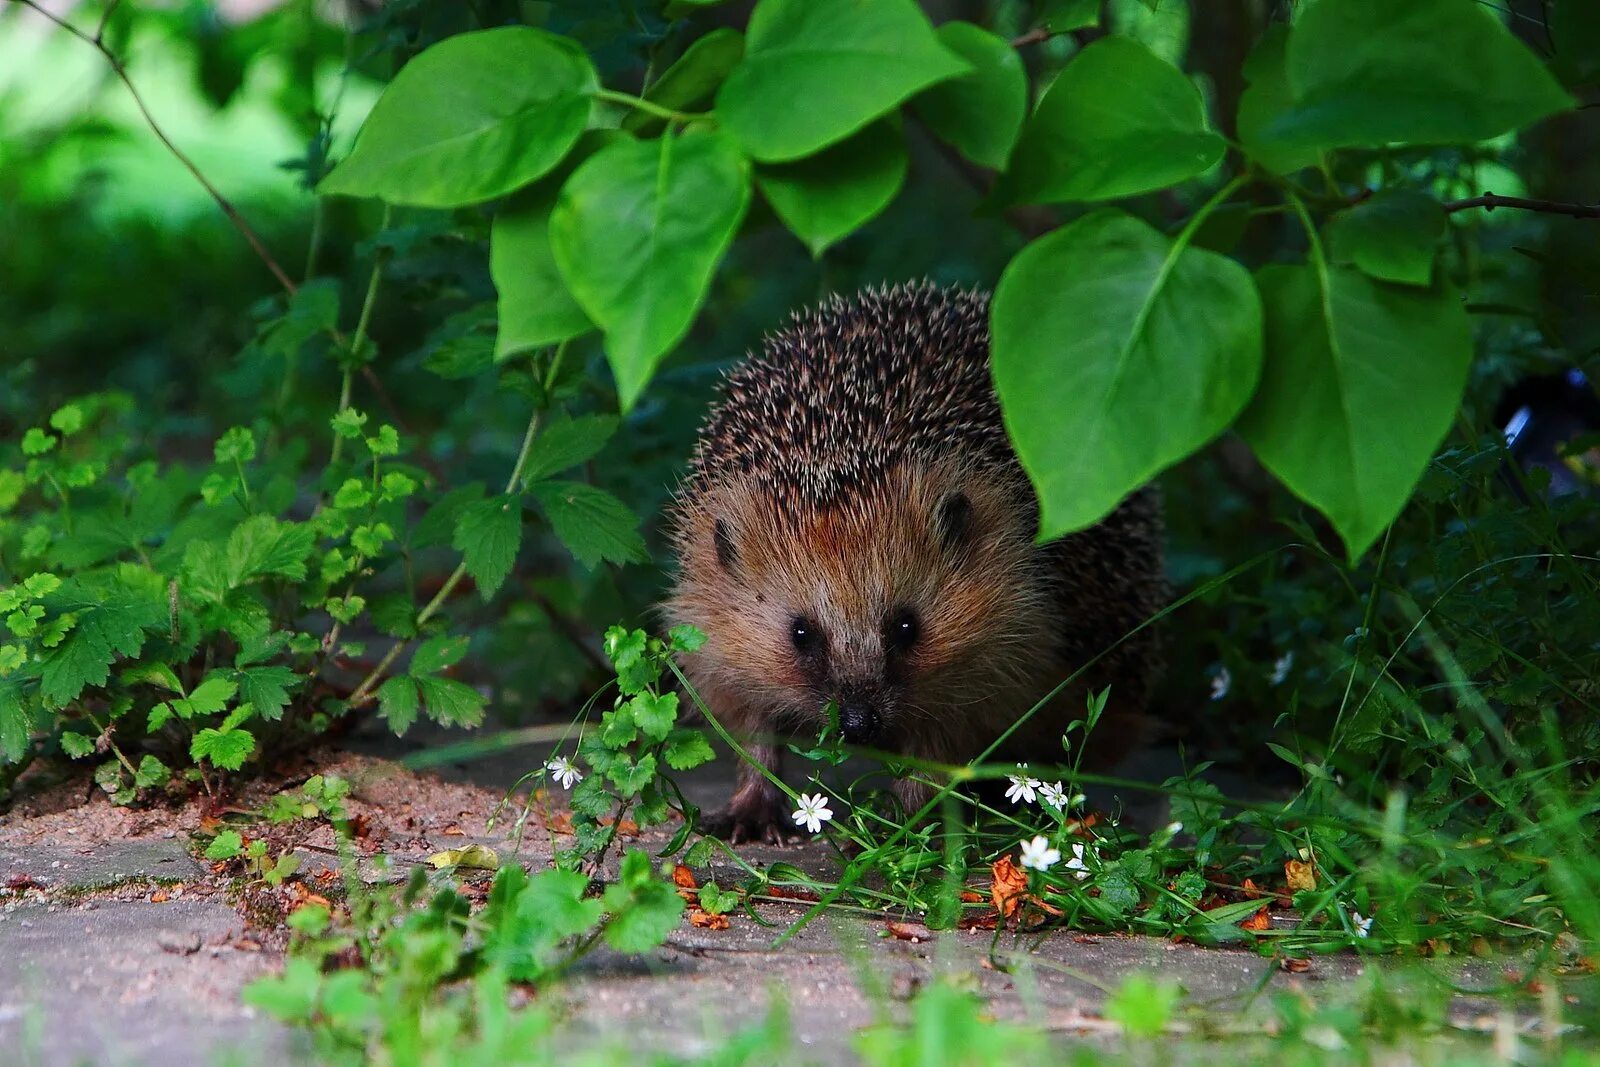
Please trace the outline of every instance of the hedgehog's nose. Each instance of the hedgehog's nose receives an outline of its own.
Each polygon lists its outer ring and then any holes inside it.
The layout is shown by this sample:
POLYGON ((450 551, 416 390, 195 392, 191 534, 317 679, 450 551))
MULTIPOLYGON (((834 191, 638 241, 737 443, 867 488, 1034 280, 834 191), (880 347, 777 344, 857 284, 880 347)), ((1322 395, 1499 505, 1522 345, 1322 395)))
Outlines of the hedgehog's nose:
POLYGON ((881 731, 882 721, 876 703, 860 694, 846 692, 839 697, 840 726, 843 739, 849 744, 869 744, 877 739, 881 731))

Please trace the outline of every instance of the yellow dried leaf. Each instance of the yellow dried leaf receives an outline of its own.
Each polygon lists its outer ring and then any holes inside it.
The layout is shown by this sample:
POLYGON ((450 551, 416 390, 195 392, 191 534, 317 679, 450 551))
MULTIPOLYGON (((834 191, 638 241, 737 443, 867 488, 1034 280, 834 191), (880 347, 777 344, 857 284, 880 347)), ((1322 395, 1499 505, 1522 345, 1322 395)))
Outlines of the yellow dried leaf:
POLYGON ((494 849, 480 844, 473 844, 457 849, 450 849, 436 853, 428 857, 427 862, 436 869, 451 867, 475 869, 496 870, 500 865, 500 860, 494 849))

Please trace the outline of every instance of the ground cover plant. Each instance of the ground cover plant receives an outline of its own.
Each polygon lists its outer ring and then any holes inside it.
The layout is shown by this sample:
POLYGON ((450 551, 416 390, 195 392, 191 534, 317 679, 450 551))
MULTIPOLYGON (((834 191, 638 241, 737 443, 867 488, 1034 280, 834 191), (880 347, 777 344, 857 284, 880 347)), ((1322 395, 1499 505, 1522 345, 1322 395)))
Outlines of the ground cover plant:
MULTIPOLYGON (((0 485, 0 790, 41 762, 82 761, 117 804, 152 804, 199 789, 225 809, 232 783, 285 751, 374 715, 402 734, 423 717, 455 728, 572 721, 565 746, 530 761, 530 787, 568 800, 573 842, 544 873, 506 866, 476 913, 440 877, 298 914, 299 955, 263 1002, 318 1027, 331 1055, 442 1056, 538 1043, 551 1022, 537 1011, 505 1012, 509 987, 550 985, 595 943, 642 952, 693 909, 713 923, 770 895, 883 914, 940 928, 1122 930, 1253 947, 1291 967, 1314 952, 1526 953, 1560 981, 1582 982, 1600 936, 1595 690, 1600 663, 1596 481, 1595 100, 1600 18, 1581 3, 1226 3, 1213 12, 1177 0, 964 4, 933 13, 907 0, 516 4, 413 1, 330 13, 299 0, 244 20, 210 5, 89 4, 62 16, 11 0, 6 113, 0 342, 7 350, 0 485), (994 382, 1051 538, 1092 523, 1152 476, 1166 488, 1177 601, 1163 619, 1173 659, 1161 708, 1182 746, 1182 773, 1149 784, 1106 780, 1076 762, 1105 694, 1030 766, 894 766, 938 785, 926 811, 900 811, 866 779, 843 778, 836 736, 790 739, 817 776, 787 783, 799 831, 838 847, 836 878, 746 864, 740 884, 673 885, 671 868, 739 854, 703 836, 675 777, 710 759, 718 733, 673 663, 698 635, 657 633, 650 612, 667 558, 657 521, 718 371, 818 293, 923 276, 993 287, 994 382), (252 132, 227 190, 215 181, 195 106, 252 132), (614 883, 591 895, 628 822, 675 827, 662 856, 627 855, 614 883), (63 60, 93 88, 64 108, 39 92, 63 60), (1164 795, 1171 817, 1139 826, 1111 796, 1164 795)), ((210 855, 263 879, 293 878, 281 859, 219 836, 210 855)), ((1125 1026, 1159 1033, 1172 1015, 1163 991, 1134 989, 1125 1026)), ((892 1026, 862 1044, 868 1060, 900 1063, 917 1045, 892 1026)), ((966 1011, 959 991, 929 991, 929 1019, 966 1011)))

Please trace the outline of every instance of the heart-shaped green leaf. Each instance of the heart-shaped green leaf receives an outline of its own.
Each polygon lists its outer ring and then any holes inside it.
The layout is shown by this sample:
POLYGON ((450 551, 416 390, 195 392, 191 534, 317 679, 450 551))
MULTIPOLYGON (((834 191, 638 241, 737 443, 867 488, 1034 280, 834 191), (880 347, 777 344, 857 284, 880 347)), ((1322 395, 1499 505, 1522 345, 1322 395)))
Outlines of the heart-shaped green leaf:
POLYGON ((1268 27, 1245 61, 1242 73, 1248 85, 1239 100, 1237 124, 1240 141, 1250 157, 1269 170, 1279 174, 1287 174, 1317 163, 1319 153, 1316 148, 1281 142, 1265 132, 1294 106, 1286 68, 1289 27, 1281 22, 1268 27))
POLYGON ((550 220, 550 243, 561 274, 580 306, 605 333, 605 346, 624 411, 633 406, 661 360, 687 333, 707 293, 716 267, 744 216, 750 193, 749 168, 730 138, 720 132, 701 130, 649 141, 620 141, 605 147, 576 169, 563 187, 550 220))
POLYGON ((782 162, 806 156, 855 132, 924 88, 968 71, 965 63, 941 44, 927 18, 912 0, 760 0, 749 18, 745 58, 733 69, 716 97, 716 112, 750 157, 763 162, 782 162))
POLYGON ((974 163, 998 169, 1004 167, 1026 116, 1028 101, 1027 77, 1021 58, 1009 42, 969 22, 953 21, 940 26, 937 32, 941 43, 968 62, 973 71, 930 88, 911 103, 914 110, 933 132, 974 163))
POLYGON ((805 160, 757 169, 756 182, 776 213, 796 236, 806 243, 814 256, 820 256, 826 249, 877 215, 891 202, 903 184, 908 164, 902 135, 896 123, 884 121, 805 160))
POLYGON ((1430 196, 1411 190, 1389 190, 1380 193, 1336 217, 1328 228, 1329 253, 1335 261, 1350 261, 1363 271, 1378 280, 1421 286, 1429 285, 1437 247, 1446 230, 1446 216, 1440 204, 1430 196))
POLYGON ((425 50, 404 67, 385 90, 362 127, 351 155, 332 170, 317 188, 320 193, 378 197, 392 203, 430 207, 452 207, 480 202, 511 192, 555 168, 586 128, 598 81, 588 57, 575 41, 527 27, 503 27, 452 36, 425 50))
POLYGON ((1469 319, 1456 294, 1443 284, 1429 290, 1383 284, 1353 268, 1275 265, 1263 268, 1256 276, 1266 310, 1266 355, 1260 386, 1237 428, 1267 468, 1300 497, 1325 513, 1343 538, 1352 559, 1362 555, 1401 510, 1459 406, 1473 349, 1469 319))
POLYGON ((1495 12, 1471 0, 1321 0, 1307 7, 1289 35, 1286 69, 1295 105, 1262 132, 1273 141, 1314 147, 1379 146, 1390 142, 1463 143, 1487 139, 1527 125, 1574 103, 1536 55, 1504 28, 1495 12))
POLYGON ((1107 200, 1158 190, 1206 171, 1222 157, 1224 142, 1207 128, 1202 98, 1184 74, 1132 38, 1112 35, 1087 46, 1056 78, 1029 119, 993 198, 998 204, 1107 200))
POLYGON ((992 313, 993 373, 1008 431, 1041 499, 1041 538, 1051 538, 1094 524, 1155 473, 1191 453, 1222 431, 1245 405, 1256 382, 1261 358, 1261 306, 1248 272, 1231 259, 1172 240, 1122 212, 1106 210, 1088 215, 1031 243, 1009 264, 996 289, 992 313))

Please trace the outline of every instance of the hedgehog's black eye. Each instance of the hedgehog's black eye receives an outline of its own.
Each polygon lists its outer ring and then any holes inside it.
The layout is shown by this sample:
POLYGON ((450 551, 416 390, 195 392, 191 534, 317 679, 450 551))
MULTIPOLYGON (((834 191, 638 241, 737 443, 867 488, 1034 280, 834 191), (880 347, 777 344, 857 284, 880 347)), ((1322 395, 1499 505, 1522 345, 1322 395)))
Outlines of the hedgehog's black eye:
POLYGON ((822 629, 812 620, 804 616, 796 616, 791 623, 791 639, 796 650, 804 655, 811 655, 820 650, 822 643, 822 629))
POLYGON ((904 653, 914 647, 920 638, 921 625, 919 616, 915 609, 908 607, 899 607, 885 617, 883 636, 885 648, 892 653, 904 653))
POLYGON ((945 497, 939 505, 935 517, 938 534, 942 543, 948 551, 957 551, 966 541, 972 525, 973 511, 971 501, 964 492, 956 491, 945 497))

